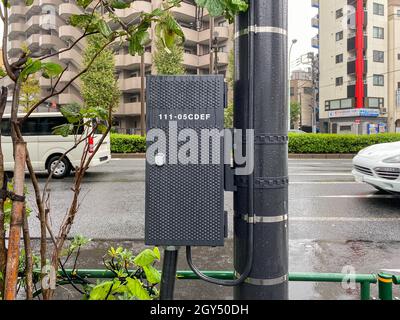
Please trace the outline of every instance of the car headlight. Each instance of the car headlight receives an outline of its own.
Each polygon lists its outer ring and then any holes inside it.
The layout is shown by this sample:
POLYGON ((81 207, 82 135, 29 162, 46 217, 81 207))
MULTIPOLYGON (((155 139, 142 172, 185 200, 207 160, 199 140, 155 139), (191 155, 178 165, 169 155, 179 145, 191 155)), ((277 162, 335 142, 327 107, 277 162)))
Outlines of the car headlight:
POLYGON ((400 155, 399 155, 383 160, 384 163, 400 163, 400 155))

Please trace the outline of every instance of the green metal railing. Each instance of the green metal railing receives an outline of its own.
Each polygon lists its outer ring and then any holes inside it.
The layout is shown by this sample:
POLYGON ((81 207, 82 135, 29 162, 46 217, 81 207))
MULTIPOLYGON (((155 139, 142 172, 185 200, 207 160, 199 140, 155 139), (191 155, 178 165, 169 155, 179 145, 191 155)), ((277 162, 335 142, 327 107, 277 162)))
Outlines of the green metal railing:
MULTIPOLYGON (((350 281, 359 284, 360 288, 360 300, 371 300, 371 285, 378 283, 379 299, 384 300, 393 300, 393 285, 400 285, 400 276, 394 276, 387 274, 358 274, 353 275, 349 274, 329 273, 291 273, 289 276, 289 281, 296 282, 308 282, 331 283, 341 283, 345 281, 350 281)), ((78 278, 91 279, 110 279, 116 277, 111 271, 94 269, 80 270, 76 270, 74 271, 69 269, 65 271, 68 277, 79 282, 78 278)), ((234 280, 234 273, 229 271, 205 271, 204 274, 210 277, 223 280, 234 280)), ((177 279, 182 280, 200 280, 192 271, 177 271, 177 279)), ((63 280, 62 284, 66 284, 68 282, 63 280)), ((64 273, 60 272, 60 276, 64 273)))

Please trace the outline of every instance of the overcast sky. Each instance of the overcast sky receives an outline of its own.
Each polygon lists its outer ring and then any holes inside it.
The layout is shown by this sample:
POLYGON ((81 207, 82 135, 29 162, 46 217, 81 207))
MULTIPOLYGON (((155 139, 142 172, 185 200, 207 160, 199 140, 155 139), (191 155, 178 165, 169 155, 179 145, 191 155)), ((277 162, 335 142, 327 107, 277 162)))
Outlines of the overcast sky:
POLYGON ((311 46, 311 40, 319 31, 311 26, 311 18, 318 14, 318 9, 311 7, 311 0, 289 0, 289 46, 293 39, 297 39, 298 41, 293 47, 291 57, 291 66, 292 70, 296 68, 295 60, 301 56, 301 55, 311 51, 316 51, 311 46))
MULTIPOLYGON (((311 0, 289 0, 289 45, 293 39, 297 39, 298 43, 294 45, 292 52, 291 59, 292 62, 296 60, 299 56, 312 50, 311 45, 311 38, 317 34, 317 29, 311 28, 311 18, 317 14, 317 9, 311 7, 311 0)), ((292 69, 296 68, 296 63, 291 63, 292 69)), ((0 31, 2 35, 3 26, 4 25, 0 24, 0 31)))

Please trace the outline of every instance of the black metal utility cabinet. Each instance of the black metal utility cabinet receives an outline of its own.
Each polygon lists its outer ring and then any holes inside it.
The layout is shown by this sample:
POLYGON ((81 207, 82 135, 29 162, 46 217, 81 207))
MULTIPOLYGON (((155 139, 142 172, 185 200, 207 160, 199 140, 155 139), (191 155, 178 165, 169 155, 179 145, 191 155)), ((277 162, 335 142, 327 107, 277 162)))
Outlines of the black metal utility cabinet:
MULTIPOLYGON (((208 75, 206 76, 148 76, 147 81, 147 130, 160 129, 164 132, 167 145, 166 154, 159 151, 154 152, 160 159, 165 158, 165 163, 152 164, 147 161, 146 168, 146 216, 145 229, 147 245, 170 246, 223 246, 225 221, 224 214, 224 167, 223 136, 218 134, 220 144, 219 163, 211 162, 207 164, 202 163, 200 150, 202 129, 213 129, 217 132, 222 132, 224 127, 225 87, 223 75, 208 75), (171 140, 176 138, 170 131, 171 126, 177 126, 178 133, 185 129, 193 129, 197 134, 199 145, 198 160, 196 164, 170 163, 171 153, 178 151, 167 147, 171 140)), ((177 143, 178 150, 185 142, 177 143)), ((154 142, 148 141, 146 146, 151 146, 154 142)), ((210 161, 212 156, 210 145, 210 161)))

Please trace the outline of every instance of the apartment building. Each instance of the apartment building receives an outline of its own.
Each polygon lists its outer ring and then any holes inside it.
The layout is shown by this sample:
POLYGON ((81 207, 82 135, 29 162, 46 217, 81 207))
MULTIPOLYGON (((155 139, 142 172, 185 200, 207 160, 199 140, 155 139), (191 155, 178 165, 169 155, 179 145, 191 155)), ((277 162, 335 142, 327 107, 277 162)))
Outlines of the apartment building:
POLYGON ((291 102, 295 102, 299 104, 301 109, 299 120, 294 129, 300 129, 306 132, 312 132, 313 118, 313 105, 315 100, 314 95, 312 73, 311 69, 307 70, 297 70, 293 71, 291 75, 290 88, 290 98, 291 102))
MULTIPOLYGON (((33 52, 51 53, 67 47, 82 35, 82 31, 68 24, 71 15, 82 13, 75 0, 35 0, 32 6, 27 7, 24 0, 11 0, 8 52, 9 58, 15 58, 20 54, 22 46, 26 46, 33 52)), ((185 34, 186 40, 184 47, 184 65, 188 74, 209 74, 211 61, 215 60, 214 50, 218 52, 216 64, 219 73, 225 74, 227 69, 229 52, 232 47, 231 35, 233 30, 225 18, 211 18, 206 10, 199 9, 193 1, 183 1, 182 6, 172 9, 172 13, 181 25, 185 34)), ((127 44, 116 43, 113 47, 115 54, 116 74, 121 92, 120 105, 115 114, 115 128, 122 133, 134 133, 139 132, 141 103, 141 84, 141 56, 129 56, 127 44)), ((82 52, 86 46, 83 40, 77 47, 70 51, 58 54, 52 61, 59 62, 64 66, 68 64, 68 70, 62 78, 60 85, 70 80, 82 67, 82 52)), ((143 12, 150 12, 161 5, 162 0, 137 0, 132 4, 131 8, 115 12, 127 23, 134 21, 143 12)), ((50 111, 55 110, 61 105, 73 102, 83 103, 79 88, 80 82, 76 81, 67 91, 46 103, 41 109, 50 111)), ((151 41, 144 55, 145 75, 156 73, 153 64, 153 53, 156 49, 154 28, 151 33, 151 41)), ((50 79, 39 78, 43 96, 47 95, 53 83, 50 79)), ((5 85, 12 86, 11 80, 4 80, 5 85)))
POLYGON ((320 64, 319 88, 320 100, 320 132, 339 133, 372 134, 379 132, 391 132, 400 131, 400 0, 346 0, 324 1, 312 0, 312 6, 318 8, 318 13, 313 19, 312 24, 319 29, 319 34, 311 41, 314 47, 319 48, 320 64))

